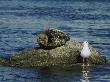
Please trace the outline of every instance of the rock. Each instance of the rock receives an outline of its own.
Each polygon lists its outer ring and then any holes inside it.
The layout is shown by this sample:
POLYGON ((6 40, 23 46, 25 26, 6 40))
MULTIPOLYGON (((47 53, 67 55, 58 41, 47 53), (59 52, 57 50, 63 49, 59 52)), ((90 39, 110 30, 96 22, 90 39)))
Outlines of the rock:
POLYGON ((5 58, 1 57, 0 58, 0 66, 10 65, 9 64, 9 60, 5 58))
POLYGON ((38 35, 37 41, 41 48, 45 48, 49 49, 53 48, 67 44, 65 43, 70 40, 70 36, 66 33, 62 31, 55 29, 48 29, 46 30, 41 34, 38 35))
MULTIPOLYGON (((40 47, 40 48, 33 49, 24 51, 16 54, 11 57, 9 58, 11 59, 6 59, 8 60, 1 58, 0 61, 0 65, 4 66, 8 65, 9 66, 28 67, 42 67, 59 66, 71 66, 78 65, 82 63, 82 57, 80 56, 80 52, 82 48, 82 44, 77 41, 73 38, 72 37, 70 38, 68 34, 58 30, 54 29, 51 29, 44 31, 44 33, 43 33, 38 36, 38 40, 40 47), (59 42, 54 41, 57 40, 57 38, 59 42), (44 49, 45 48, 47 49, 44 49), (51 49, 48 49, 49 48, 51 49)), ((103 55, 96 49, 90 46, 89 45, 90 49, 91 53, 92 53, 89 59, 91 62, 91 64, 106 64, 108 62, 105 56, 103 55)))
MULTIPOLYGON (((53 66, 57 65, 55 66, 65 66, 63 65, 67 66, 76 65, 79 63, 82 63, 82 59, 80 55, 80 52, 82 48, 82 44, 78 42, 73 38, 70 39, 70 40, 66 42, 66 44, 60 47, 57 47, 53 49, 41 49, 37 48, 37 49, 28 50, 24 52, 14 55, 10 58, 10 65, 21 67, 40 67, 53 66)), ((92 54, 90 58, 88 59, 90 59, 92 64, 106 64, 106 61, 105 56, 103 57, 100 52, 99 52, 94 48, 90 46, 90 49, 92 54)))

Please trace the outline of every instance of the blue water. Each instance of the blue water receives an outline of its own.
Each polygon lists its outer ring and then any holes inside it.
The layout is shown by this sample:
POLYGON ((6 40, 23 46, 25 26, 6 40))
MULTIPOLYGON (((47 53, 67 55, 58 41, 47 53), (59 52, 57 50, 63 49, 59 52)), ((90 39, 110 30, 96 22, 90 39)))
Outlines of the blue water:
MULTIPOLYGON (((110 7, 110 1, 108 0, 92 0, 94 1, 88 0, 37 0, 0 0, 0 56, 6 57, 10 57, 11 55, 15 53, 29 48, 33 48, 37 46, 38 46, 36 40, 36 35, 43 30, 44 30, 51 27, 60 29, 66 32, 70 33, 70 35, 76 38, 79 42, 83 42, 84 40, 88 40, 90 44, 102 52, 107 58, 108 59, 110 59, 110 7)), ((0 82, 76 82, 80 82, 82 77, 82 72, 80 71, 76 71, 72 70, 60 72, 63 70, 57 71, 58 73, 54 74, 53 72, 47 74, 47 73, 43 72, 43 73, 38 70, 34 69, 20 68, 4 67, 0 67, 0 82)), ((90 82, 110 82, 110 66, 98 66, 93 68, 92 67, 90 82)))

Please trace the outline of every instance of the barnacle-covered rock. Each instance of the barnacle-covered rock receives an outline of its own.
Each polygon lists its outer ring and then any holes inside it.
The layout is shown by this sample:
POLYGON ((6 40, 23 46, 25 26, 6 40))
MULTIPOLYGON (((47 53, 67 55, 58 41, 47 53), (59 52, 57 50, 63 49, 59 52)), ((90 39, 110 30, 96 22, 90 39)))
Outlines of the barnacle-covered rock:
POLYGON ((62 31, 55 29, 48 29, 46 30, 42 33, 38 35, 37 41, 40 46, 40 47, 45 48, 53 48, 67 44, 65 43, 70 40, 70 36, 66 33, 62 31))

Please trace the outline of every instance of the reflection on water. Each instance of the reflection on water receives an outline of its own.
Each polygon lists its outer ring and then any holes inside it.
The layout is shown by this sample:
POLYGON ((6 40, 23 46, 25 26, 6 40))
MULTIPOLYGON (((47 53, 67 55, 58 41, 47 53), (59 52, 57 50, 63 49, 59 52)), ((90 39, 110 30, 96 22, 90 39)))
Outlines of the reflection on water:
POLYGON ((82 77, 81 82, 90 82, 89 77, 90 79, 89 73, 90 75, 90 66, 82 66, 82 77))
POLYGON ((37 70, 24 68, 22 69, 23 68, 18 68, 14 67, 16 68, 12 67, 0 67, 0 82, 37 82, 38 78, 37 80, 38 76, 38 73, 35 71, 37 70))
POLYGON ((36 69, 24 68, 8 67, 0 67, 0 82, 110 82, 110 66, 90 66, 86 67, 88 66, 83 67, 79 65, 78 66, 66 67, 52 67, 48 68, 36 69))

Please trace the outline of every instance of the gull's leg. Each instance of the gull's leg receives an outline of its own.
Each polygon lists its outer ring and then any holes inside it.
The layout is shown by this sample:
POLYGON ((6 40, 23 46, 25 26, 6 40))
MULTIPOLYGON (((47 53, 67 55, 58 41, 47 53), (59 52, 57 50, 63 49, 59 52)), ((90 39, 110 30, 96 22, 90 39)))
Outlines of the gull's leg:
POLYGON ((88 57, 87 60, 87 66, 90 66, 88 57))
POLYGON ((84 66, 85 60, 84 62, 84 57, 83 60, 83 65, 81 66, 84 66))

